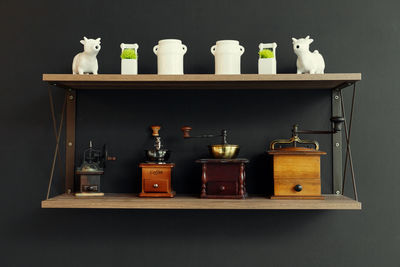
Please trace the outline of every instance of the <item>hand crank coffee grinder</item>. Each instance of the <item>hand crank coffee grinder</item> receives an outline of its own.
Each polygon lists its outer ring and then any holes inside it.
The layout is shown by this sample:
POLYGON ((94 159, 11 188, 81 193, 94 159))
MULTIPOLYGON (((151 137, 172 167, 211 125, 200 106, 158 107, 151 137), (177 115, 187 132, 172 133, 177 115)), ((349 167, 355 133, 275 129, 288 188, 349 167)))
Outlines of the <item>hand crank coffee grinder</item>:
POLYGON ((214 135, 210 134, 195 136, 190 136, 191 127, 187 126, 181 128, 184 138, 207 138, 222 137, 222 143, 220 144, 209 145, 209 151, 212 158, 196 160, 196 163, 202 163, 201 190, 200 198, 208 198, 243 199, 247 197, 245 179, 245 164, 250 162, 246 159, 235 158, 239 155, 239 146, 230 144, 227 143, 227 130, 221 130, 221 134, 214 135))
POLYGON ((106 161, 115 161, 117 157, 109 157, 107 149, 105 144, 103 147, 103 151, 98 150, 93 147, 92 141, 90 141, 89 146, 83 153, 83 161, 80 167, 76 168, 76 173, 79 177, 80 183, 80 192, 74 194, 79 197, 88 196, 104 196, 104 194, 100 189, 100 177, 104 174, 104 170, 106 165, 106 161))
POLYGON ((151 126, 152 132, 152 136, 155 138, 154 147, 155 148, 144 151, 146 152, 147 161, 144 163, 140 163, 139 166, 142 171, 142 190, 139 194, 139 197, 174 197, 176 192, 172 191, 171 179, 172 169, 175 165, 174 163, 170 163, 166 162, 170 155, 170 151, 163 148, 160 135, 159 134, 160 126, 151 126))
POLYGON ((292 137, 289 139, 278 139, 271 142, 268 153, 273 156, 273 168, 274 190, 274 194, 270 199, 325 199, 321 194, 320 159, 320 155, 326 155, 327 152, 319 151, 319 143, 314 140, 304 140, 300 139, 299 134, 334 134, 341 130, 344 117, 331 117, 332 126, 332 130, 325 131, 303 130, 299 130, 299 125, 294 125, 292 131, 292 137), (315 148, 301 147, 296 144, 313 145, 315 148), (276 145, 288 145, 293 144, 290 146, 276 148, 276 145))

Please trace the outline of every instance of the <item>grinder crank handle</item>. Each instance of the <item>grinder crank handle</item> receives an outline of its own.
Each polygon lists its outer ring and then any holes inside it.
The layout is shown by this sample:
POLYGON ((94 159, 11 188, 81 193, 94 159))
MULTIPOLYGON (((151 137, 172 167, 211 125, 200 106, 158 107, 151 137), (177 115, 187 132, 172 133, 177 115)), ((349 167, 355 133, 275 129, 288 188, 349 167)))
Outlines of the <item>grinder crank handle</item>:
POLYGON ((190 137, 190 132, 192 129, 192 128, 188 126, 185 126, 180 129, 183 131, 183 137, 186 138, 190 138, 191 136, 190 137))
POLYGON ((159 126, 153 125, 152 127, 151 125, 152 132, 153 130, 152 136, 158 137, 159 135, 159 131, 161 128, 161 126, 159 126))
POLYGON ((116 161, 117 159, 117 157, 113 156, 109 156, 108 150, 106 145, 104 145, 103 148, 103 155, 101 161, 101 166, 105 168, 106 166, 106 162, 109 161, 116 161))
POLYGON ((186 138, 211 138, 218 137, 222 136, 223 138, 223 144, 226 144, 226 130, 222 130, 222 132, 220 135, 208 134, 199 135, 195 136, 191 136, 190 133, 190 131, 193 129, 189 126, 185 126, 180 129, 183 131, 183 137, 186 138))

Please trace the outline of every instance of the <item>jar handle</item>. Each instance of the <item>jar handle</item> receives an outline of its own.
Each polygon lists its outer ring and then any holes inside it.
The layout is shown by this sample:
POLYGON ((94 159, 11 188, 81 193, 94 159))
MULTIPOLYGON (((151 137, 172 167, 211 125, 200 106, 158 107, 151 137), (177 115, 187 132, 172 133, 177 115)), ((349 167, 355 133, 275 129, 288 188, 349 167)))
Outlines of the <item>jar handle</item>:
POLYGON ((215 55, 216 47, 216 45, 213 45, 210 50, 212 51, 210 52, 214 55, 215 55))
POLYGON ((245 48, 243 46, 239 45, 239 49, 241 52, 240 56, 241 54, 242 56, 245 51, 245 48))
POLYGON ((157 55, 158 49, 158 45, 157 45, 153 47, 153 51, 155 55, 157 55))
POLYGON ((182 43, 183 55, 185 55, 187 51, 187 46, 183 44, 182 43))

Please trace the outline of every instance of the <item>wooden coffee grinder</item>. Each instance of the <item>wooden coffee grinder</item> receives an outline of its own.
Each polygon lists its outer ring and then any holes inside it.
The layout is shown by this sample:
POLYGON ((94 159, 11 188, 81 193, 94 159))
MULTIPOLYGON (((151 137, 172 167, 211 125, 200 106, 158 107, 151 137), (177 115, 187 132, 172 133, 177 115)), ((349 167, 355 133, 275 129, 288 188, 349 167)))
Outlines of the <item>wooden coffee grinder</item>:
POLYGON ((153 149, 145 150, 146 154, 147 160, 148 161, 138 164, 142 171, 142 190, 139 194, 139 197, 174 197, 175 193, 172 189, 171 180, 172 170, 175 165, 176 164, 165 162, 169 159, 170 153, 169 149, 164 149, 162 144, 160 135, 159 134, 160 126, 151 126, 152 131, 152 136, 155 138, 154 147, 153 149))
POLYGON ((298 134, 333 134, 341 130, 342 124, 345 118, 339 117, 332 117, 331 120, 333 125, 331 131, 319 131, 299 130, 299 125, 294 125, 292 131, 292 137, 289 139, 281 139, 275 140, 270 143, 270 147, 268 153, 273 156, 273 168, 274 190, 274 194, 270 199, 325 199, 321 194, 320 159, 320 155, 326 155, 327 152, 319 151, 319 142, 312 140, 303 140, 299 138, 298 134), (298 147, 297 144, 313 145, 315 148, 302 147, 298 147), (292 146, 276 148, 276 145, 284 145, 286 144, 292 144, 292 146))
POLYGON ((239 145, 227 144, 227 131, 222 129, 221 134, 210 134, 195 136, 190 136, 191 127, 187 126, 181 128, 184 138, 205 138, 222 137, 222 143, 220 144, 208 145, 211 158, 209 158, 196 160, 196 163, 202 164, 201 187, 200 198, 229 199, 243 199, 247 197, 245 179, 245 164, 249 162, 247 159, 242 159, 236 158, 239 153, 239 145))

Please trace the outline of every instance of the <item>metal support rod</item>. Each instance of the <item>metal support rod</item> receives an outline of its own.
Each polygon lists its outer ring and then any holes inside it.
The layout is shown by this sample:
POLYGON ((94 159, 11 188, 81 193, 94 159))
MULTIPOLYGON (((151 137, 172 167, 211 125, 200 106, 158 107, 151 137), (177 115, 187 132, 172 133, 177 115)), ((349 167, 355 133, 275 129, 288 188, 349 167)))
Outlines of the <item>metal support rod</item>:
MULTIPOLYGON (((49 99, 51 113, 52 117, 53 124, 54 136, 57 143, 58 130, 57 132, 57 122, 55 113, 54 102, 52 92, 50 87, 48 87, 49 99)), ((63 177, 63 171, 61 165, 61 164, 59 165, 60 177, 63 177)), ((57 155, 59 160, 61 160, 61 156, 60 151, 59 149, 57 155)))
MULTIPOLYGON (((58 129, 59 129, 57 134, 56 145, 53 158, 51 171, 50 173, 50 177, 48 185, 47 196, 46 194, 46 199, 50 199, 49 198, 51 187, 52 181, 53 179, 55 166, 57 159, 57 155, 59 152, 59 146, 62 129, 64 118, 64 116, 66 105, 67 96, 65 96, 65 98, 62 110, 60 122, 58 129)), ((54 109, 51 111, 54 112, 54 109)))
POLYGON ((65 193, 70 194, 74 192, 75 162, 75 135, 76 113, 76 91, 71 89, 67 89, 67 96, 66 94, 67 99, 65 119, 65 138, 66 142, 65 153, 65 193))
MULTIPOLYGON (((332 179, 333 193, 337 195, 342 194, 342 188, 343 174, 342 170, 343 165, 342 140, 342 130, 332 134, 332 179)), ((341 111, 340 100, 340 88, 346 87, 347 83, 346 84, 332 90, 332 101, 331 99, 332 106, 331 117, 344 117, 341 111)))
MULTIPOLYGON (((358 201, 358 197, 356 184, 354 170, 352 156, 350 144, 351 131, 351 127, 353 115, 355 98, 356 87, 354 83, 353 92, 352 104, 351 109, 350 122, 349 129, 347 126, 347 122, 345 118, 344 124, 346 141, 346 156, 345 167, 347 164, 348 158, 349 160, 352 179, 353 189, 354 196, 356 201, 358 201)), ((346 118, 343 96, 340 90, 341 105, 342 113, 343 113, 343 117, 346 118)), ((346 167, 343 174, 343 178, 342 193, 344 188, 345 183, 346 171, 346 167)))

